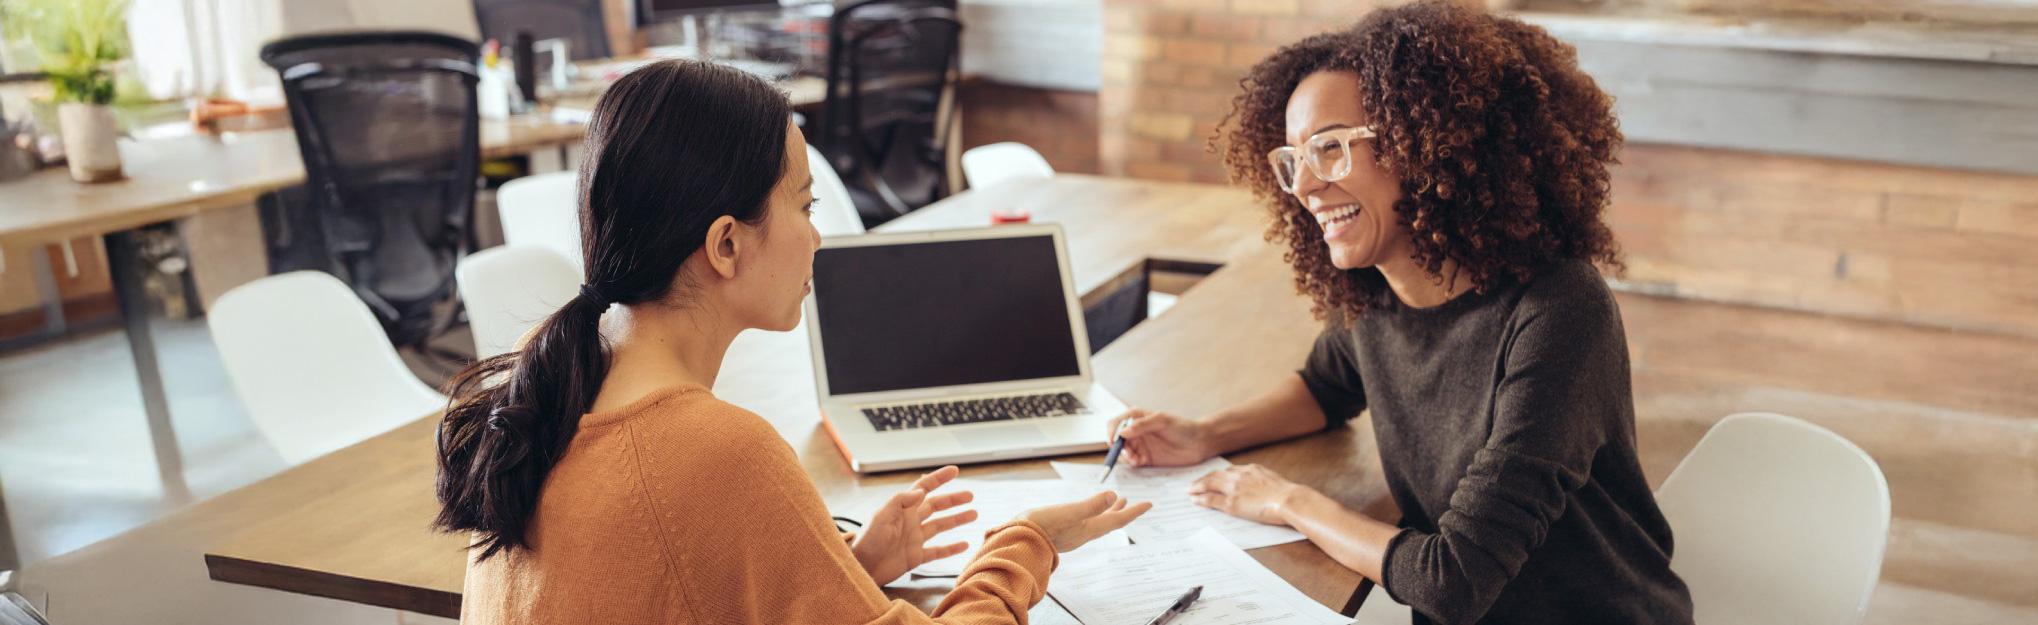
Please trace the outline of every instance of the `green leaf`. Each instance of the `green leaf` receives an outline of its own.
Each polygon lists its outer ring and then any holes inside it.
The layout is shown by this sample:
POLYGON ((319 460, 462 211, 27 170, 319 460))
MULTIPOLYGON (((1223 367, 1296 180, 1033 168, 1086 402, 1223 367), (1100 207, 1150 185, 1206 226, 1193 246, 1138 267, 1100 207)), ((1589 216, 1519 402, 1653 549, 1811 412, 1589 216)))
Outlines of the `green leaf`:
POLYGON ((113 101, 115 79, 110 68, 127 54, 126 12, 129 0, 0 0, 0 23, 7 38, 29 42, 43 71, 49 74, 57 100, 104 104, 113 101))

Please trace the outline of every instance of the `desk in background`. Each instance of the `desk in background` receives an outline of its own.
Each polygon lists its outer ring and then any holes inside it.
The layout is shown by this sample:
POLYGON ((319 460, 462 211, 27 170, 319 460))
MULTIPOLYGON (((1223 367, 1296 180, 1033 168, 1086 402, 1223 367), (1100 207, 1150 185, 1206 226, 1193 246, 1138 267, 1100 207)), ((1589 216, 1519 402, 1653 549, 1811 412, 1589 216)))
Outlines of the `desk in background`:
MULTIPOLYGON (((304 181, 304 173, 294 132, 285 129, 213 136, 187 135, 121 143, 126 180, 88 185, 73 182, 62 168, 49 169, 0 185, 0 247, 54 245, 82 236, 102 236, 119 309, 134 357, 160 477, 168 500, 178 504, 190 499, 148 322, 148 305, 132 230, 149 225, 252 204, 263 194, 304 181)), ((586 131, 582 124, 555 122, 543 115, 483 121, 479 130, 482 158, 496 158, 577 143, 586 131)))

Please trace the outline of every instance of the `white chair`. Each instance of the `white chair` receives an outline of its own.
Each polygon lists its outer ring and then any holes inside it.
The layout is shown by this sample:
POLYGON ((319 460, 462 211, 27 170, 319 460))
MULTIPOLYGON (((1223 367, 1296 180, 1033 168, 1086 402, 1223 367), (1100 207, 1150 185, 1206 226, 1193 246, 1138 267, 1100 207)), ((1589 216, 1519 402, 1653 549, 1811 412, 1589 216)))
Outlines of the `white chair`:
POLYGON ((582 273, 552 249, 510 245, 480 251, 461 260, 456 270, 456 278, 469 320, 478 358, 486 358, 511 351, 526 332, 577 295, 582 273))
POLYGON ((345 284, 330 275, 313 271, 300 271, 259 279, 233 289, 221 296, 208 312, 208 323, 230 381, 258 428, 288 463, 301 463, 445 409, 447 399, 416 378, 399 357, 368 307, 345 284))
POLYGON ((577 172, 565 171, 520 177, 505 183, 497 190, 496 199, 506 246, 539 247, 550 249, 569 261, 576 270, 581 266, 577 172))
POLYGON ((1413 616, 1412 609, 1408 606, 1395 601, 1383 587, 1374 585, 1355 617, 1352 625, 1406 625, 1412 622, 1413 616))
POLYGON ((1025 144, 1013 142, 1004 142, 981 146, 968 150, 961 157, 961 167, 971 188, 988 188, 1007 181, 1034 178, 1051 178, 1055 173, 1051 165, 1036 151, 1025 144))
POLYGON ((812 190, 813 196, 819 201, 812 220, 818 231, 825 237, 863 234, 866 230, 845 185, 820 151, 810 144, 807 150, 809 168, 814 181, 812 190))
POLYGON ((1886 481, 1876 462, 1852 443, 1821 427, 1784 415, 1750 413, 1731 415, 1715 425, 1663 483, 1656 498, 1672 529, 1675 547, 1671 567, 1689 585, 1699 625, 1852 625, 1861 623, 1878 577, 1889 535, 1890 499, 1886 481))

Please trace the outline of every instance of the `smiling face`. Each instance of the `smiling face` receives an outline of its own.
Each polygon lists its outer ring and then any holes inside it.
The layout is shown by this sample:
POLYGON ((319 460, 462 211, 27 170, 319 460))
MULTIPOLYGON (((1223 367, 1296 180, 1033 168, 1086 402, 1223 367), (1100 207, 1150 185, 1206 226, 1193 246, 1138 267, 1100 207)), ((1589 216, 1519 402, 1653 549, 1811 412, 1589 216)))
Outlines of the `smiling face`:
MULTIPOLYGON (((1350 143, 1350 173, 1337 181, 1324 182, 1305 166, 1297 177, 1293 194, 1318 222, 1333 265, 1344 270, 1369 267, 1413 256, 1411 234, 1394 213, 1396 203, 1403 197, 1400 182, 1377 165, 1372 139, 1353 139, 1350 143)), ((1286 111, 1286 140, 1290 146, 1306 149, 1312 138, 1327 131, 1364 127, 1370 122, 1360 104, 1359 77, 1352 72, 1326 71, 1306 76, 1291 94, 1286 111)))

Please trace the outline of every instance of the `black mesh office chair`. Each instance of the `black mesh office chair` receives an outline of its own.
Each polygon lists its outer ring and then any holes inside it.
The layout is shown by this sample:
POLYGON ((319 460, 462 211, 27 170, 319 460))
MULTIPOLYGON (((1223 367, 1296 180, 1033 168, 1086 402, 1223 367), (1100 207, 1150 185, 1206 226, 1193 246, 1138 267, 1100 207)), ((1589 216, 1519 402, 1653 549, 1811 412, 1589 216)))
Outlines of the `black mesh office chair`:
POLYGON ((942 96, 951 86, 962 27, 953 0, 868 0, 839 8, 830 23, 828 89, 821 120, 821 148, 844 179, 867 223, 883 222, 940 199, 947 187, 946 152, 942 141, 953 128, 954 111, 941 109, 942 96))
POLYGON ((316 217, 293 225, 316 226, 330 256, 332 272, 350 285, 377 314, 393 344, 448 358, 461 356, 427 349, 426 342, 450 326, 457 312, 453 274, 455 263, 465 250, 478 176, 478 117, 475 96, 477 45, 464 39, 428 32, 368 32, 290 38, 263 46, 261 58, 280 73, 305 168, 307 204, 316 217))

